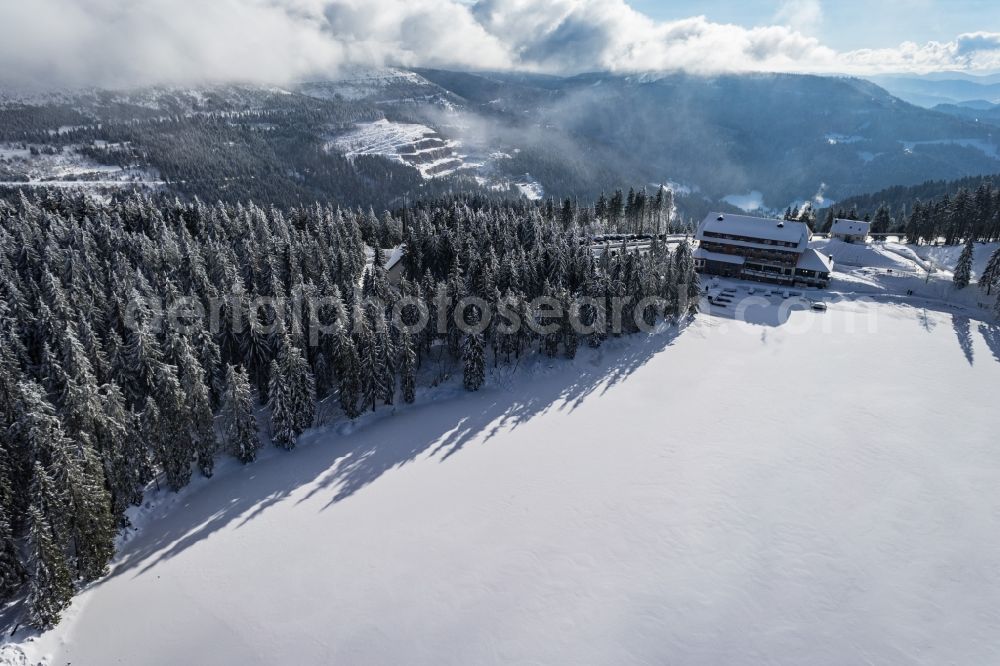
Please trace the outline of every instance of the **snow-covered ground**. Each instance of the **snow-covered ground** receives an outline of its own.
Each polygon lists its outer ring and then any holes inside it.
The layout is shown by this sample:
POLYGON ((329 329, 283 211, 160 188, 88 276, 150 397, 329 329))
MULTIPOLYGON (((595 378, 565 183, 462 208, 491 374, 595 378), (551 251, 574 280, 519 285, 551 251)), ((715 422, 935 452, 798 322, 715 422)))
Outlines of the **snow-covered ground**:
POLYGON ((352 130, 333 139, 327 146, 343 152, 348 158, 360 155, 377 155, 397 160, 418 170, 424 178, 448 175, 466 166, 461 156, 456 151, 460 142, 442 137, 433 128, 419 124, 394 122, 382 119, 368 123, 359 123, 352 130))
MULTIPOLYGON (((340 151, 349 158, 361 155, 379 155, 413 167, 426 179, 462 173, 470 175, 481 185, 500 191, 514 190, 530 200, 539 200, 545 195, 542 185, 529 174, 513 177, 498 166, 512 157, 509 153, 494 150, 482 152, 473 146, 467 146, 457 139, 447 138, 430 126, 414 123, 405 123, 382 119, 377 121, 357 124, 350 130, 334 137, 327 143, 327 149, 340 151)), ((451 128, 460 132, 462 128, 457 125, 451 128)))
POLYGON ((516 183, 517 190, 525 197, 530 200, 540 200, 544 195, 544 189, 541 184, 526 173, 524 177, 523 181, 516 183))
POLYGON ((972 277, 973 284, 962 290, 956 290, 952 284, 953 272, 962 246, 937 246, 907 245, 895 242, 877 242, 866 244, 852 244, 833 239, 813 240, 809 246, 834 257, 835 269, 830 286, 830 292, 850 296, 873 295, 892 297, 898 300, 932 299, 944 307, 967 307, 978 317, 990 319, 994 300, 978 288, 975 281, 984 268, 991 254, 1000 247, 1000 243, 977 243, 974 248, 972 277))
POLYGON ((138 530, 125 539, 111 575, 79 595, 61 626, 22 646, 32 663, 169 665, 340 664, 987 664, 1000 662, 1000 569, 1000 452, 996 445, 995 387, 1000 385, 1000 329, 933 300, 907 302, 875 292, 824 296, 831 304, 825 314, 773 303, 777 326, 700 314, 687 328, 611 341, 600 350, 582 349, 575 361, 543 360, 493 374, 486 390, 466 395, 450 383, 423 392, 414 406, 379 412, 354 426, 312 430, 291 454, 269 448, 263 460, 244 468, 227 460, 216 475, 137 512, 138 530))
POLYGON ((159 174, 153 169, 132 167, 124 168, 112 165, 101 164, 80 153, 75 145, 64 147, 54 154, 40 153, 32 156, 30 149, 19 144, 0 144, 0 173, 9 172, 28 178, 27 182, 19 180, 5 181, 0 177, 0 185, 22 186, 69 187, 116 187, 140 185, 162 185, 159 174))

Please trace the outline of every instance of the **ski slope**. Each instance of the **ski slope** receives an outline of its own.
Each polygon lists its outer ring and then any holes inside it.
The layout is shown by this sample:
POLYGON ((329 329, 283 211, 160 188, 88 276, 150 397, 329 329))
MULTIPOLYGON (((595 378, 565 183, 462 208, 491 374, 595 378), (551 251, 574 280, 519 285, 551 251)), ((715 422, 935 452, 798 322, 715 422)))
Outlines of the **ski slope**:
POLYGON ((475 664, 1000 664, 1000 568, 1000 469, 994 392, 1000 381, 1000 329, 951 312, 880 300, 844 299, 824 313, 793 310, 781 326, 754 325, 700 314, 686 330, 612 341, 598 352, 583 348, 575 361, 553 360, 491 376, 488 390, 468 395, 446 385, 420 395, 416 405, 367 417, 354 428, 312 430, 294 453, 269 450, 264 460, 244 468, 228 461, 214 477, 142 510, 110 576, 79 595, 61 626, 21 646, 31 663, 164 665, 475 664))

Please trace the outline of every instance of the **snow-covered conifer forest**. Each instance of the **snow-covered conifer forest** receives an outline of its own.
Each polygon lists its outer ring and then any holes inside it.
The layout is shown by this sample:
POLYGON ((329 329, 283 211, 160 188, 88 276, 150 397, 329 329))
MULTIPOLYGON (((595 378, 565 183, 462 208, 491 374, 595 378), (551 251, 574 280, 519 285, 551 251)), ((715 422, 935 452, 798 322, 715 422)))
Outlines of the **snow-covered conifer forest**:
POLYGON ((579 345, 599 346, 608 335, 625 335, 661 321, 679 322, 696 310, 698 285, 689 243, 654 243, 649 252, 593 252, 573 206, 555 211, 531 204, 456 198, 384 215, 318 206, 284 210, 253 205, 209 205, 127 194, 107 204, 57 193, 50 196, 24 195, 0 204, 0 288, 2 292, 0 400, 4 436, 0 475, 0 531, 4 598, 20 593, 27 580, 26 621, 41 629, 55 625, 77 587, 104 575, 129 506, 139 503, 151 481, 178 492, 197 474, 210 478, 220 455, 253 463, 262 442, 256 418, 259 407, 271 443, 292 450, 301 434, 317 423, 319 404, 325 421, 356 418, 364 412, 414 400, 417 380, 439 382, 456 372, 470 391, 483 387, 487 368, 516 364, 526 354, 573 358, 579 345), (390 283, 383 247, 401 253, 399 280, 390 283), (614 319, 604 316, 611 298, 630 295, 614 319), (634 310, 644 297, 657 300, 642 312, 634 310), (573 310, 575 299, 586 296, 588 305, 573 310))
MULTIPOLYGON (((851 244, 817 237, 811 245, 841 259, 829 292, 811 290, 803 301, 778 288, 724 287, 743 301, 733 311, 706 298, 726 285, 696 273, 690 223, 674 214, 669 190, 615 192, 588 205, 466 195, 425 201, 387 213, 318 205, 293 208, 198 201, 123 191, 107 199, 65 190, 21 190, 0 201, 0 611, 14 641, 0 656, 15 664, 56 654, 85 663, 122 657, 163 664, 188 659, 208 645, 225 664, 248 643, 256 659, 325 660, 299 636, 318 632, 326 611, 283 635, 218 629, 218 637, 146 650, 168 634, 136 627, 108 642, 95 641, 94 623, 131 623, 115 614, 137 595, 152 595, 150 612, 188 632, 237 603, 243 623, 259 622, 260 603, 234 599, 234 583, 208 584, 198 603, 216 610, 185 611, 191 581, 213 571, 257 577, 270 605, 317 601, 279 582, 272 545, 300 541, 331 518, 341 530, 304 547, 320 558, 294 556, 304 581, 362 613, 319 644, 321 653, 395 662, 404 654, 371 640, 351 642, 393 603, 347 583, 338 572, 362 554, 399 575, 401 541, 382 553, 370 529, 403 537, 423 520, 432 528, 410 544, 442 549, 443 565, 462 553, 521 571, 510 593, 579 615, 591 605, 558 589, 584 590, 589 575, 614 587, 589 592, 623 618, 632 618, 629 576, 610 573, 630 560, 645 575, 672 562, 709 586, 709 604, 727 603, 715 553, 703 552, 710 573, 695 574, 698 549, 683 538, 765 540, 855 565, 826 541, 837 531, 854 548, 926 548, 917 570, 890 595, 896 616, 873 616, 870 621, 899 638, 924 625, 894 623, 926 571, 956 557, 965 564, 955 587, 968 586, 983 570, 963 554, 991 524, 981 510, 952 526, 946 551, 935 538, 918 547, 913 511, 971 511, 957 488, 1000 477, 984 446, 991 435, 979 400, 1000 369, 1000 336, 994 323, 1000 276, 994 190, 986 181, 976 189, 911 207, 908 219, 876 210, 877 224, 914 243, 851 244), (879 512, 872 534, 817 495, 796 510, 776 488, 759 515, 729 502, 756 502, 770 464, 791 497, 804 497, 797 485, 817 478, 827 494, 849 482, 879 512), (684 502, 720 502, 719 524, 658 525, 685 515, 684 502), (556 572, 544 550, 564 547, 596 560, 556 572), (806 529, 808 512, 822 512, 830 522, 823 534, 783 533, 775 519, 806 529), (935 444, 950 437, 980 472, 973 479, 935 444), (548 523, 546 506, 588 504, 586 517, 548 523), (602 552, 601 534, 635 543, 635 553, 602 552), (449 462, 447 486, 431 493, 434 461, 449 462), (594 494, 625 492, 629 504, 590 505, 594 494), (534 529, 561 535, 549 546, 521 543, 534 529), (496 552, 488 556, 477 526, 496 525, 496 552), (538 484, 546 474, 561 476, 562 501, 538 484), (338 511, 321 520, 301 513, 318 500, 338 511), (676 535, 663 553, 641 538, 663 533, 676 535), (147 588, 154 573, 175 581, 170 593, 147 588), (922 486, 939 467, 948 470, 940 492, 922 486), (548 460, 526 477, 515 471, 536 457, 548 460), (257 545, 228 566, 244 536, 257 545), (382 513, 401 500, 413 509, 393 518, 382 513), (896 491, 864 476, 873 464, 896 491), (467 506, 453 520, 438 500, 467 506), (422 511, 425 500, 445 512, 439 519, 422 511), (446 534, 471 541, 466 547, 439 541, 446 534), (523 546, 541 568, 518 563, 523 546), (194 547, 212 534, 219 552, 194 547), (828 293, 830 313, 809 310, 828 293), (493 497, 502 478, 515 496, 493 497), (355 496, 385 504, 356 509, 355 496), (507 511, 527 512, 516 530, 507 511), (815 477, 815 465, 833 465, 827 476, 815 477), (471 443, 490 449, 487 464, 471 443), (346 547, 347 533, 368 540, 346 547), (556 473, 551 454, 569 467, 556 473)), ((463 603, 492 603, 497 591, 474 597, 459 578, 434 570, 430 606, 411 598, 391 620, 393 637, 436 613, 452 628, 463 603)), ((515 621, 477 630, 477 640, 510 640, 512 655, 555 656, 622 647, 619 638, 594 636, 547 650, 515 621)), ((805 600, 787 597, 787 575, 772 602, 810 610, 844 580, 787 552, 788 566, 804 567, 805 600)), ((649 601, 660 618, 700 595, 681 580, 649 601)), ((766 582, 746 551, 733 566, 747 577, 746 592, 768 599, 766 582)), ((652 641, 640 650, 647 655, 690 657, 709 648, 652 641)), ((707 655, 732 656, 760 634, 738 632, 707 655)), ((854 654, 831 644, 816 647, 819 662, 832 663, 854 654)), ((943 651, 958 656, 991 654, 973 643, 943 651)), ((729 624, 696 613, 688 630, 729 624)), ((776 636, 768 648, 785 653, 799 644, 776 636)), ((785 215, 819 225, 809 207, 785 215)), ((444 659, 440 648, 426 647, 417 661, 444 659)), ((482 661, 486 643, 472 642, 468 658, 482 661)), ((970 619, 966 636, 978 640, 985 625, 970 619)), ((844 614, 824 611, 822 622, 847 623, 844 614)), ((949 607, 951 591, 934 592, 935 603, 949 607)), ((883 649, 876 632, 864 638, 869 650, 883 649)), ((870 597, 858 590, 852 613, 870 597)), ((873 555, 871 576, 887 564, 873 555)))

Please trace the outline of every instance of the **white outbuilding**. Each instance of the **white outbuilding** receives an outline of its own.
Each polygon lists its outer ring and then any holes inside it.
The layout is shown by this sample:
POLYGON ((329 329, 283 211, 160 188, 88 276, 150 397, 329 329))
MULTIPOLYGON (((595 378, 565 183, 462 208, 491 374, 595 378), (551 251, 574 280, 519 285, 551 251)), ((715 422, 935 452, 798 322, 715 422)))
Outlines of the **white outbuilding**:
POLYGON ((849 243, 866 243, 871 226, 870 222, 859 220, 841 219, 835 219, 831 228, 831 237, 842 240, 849 243))

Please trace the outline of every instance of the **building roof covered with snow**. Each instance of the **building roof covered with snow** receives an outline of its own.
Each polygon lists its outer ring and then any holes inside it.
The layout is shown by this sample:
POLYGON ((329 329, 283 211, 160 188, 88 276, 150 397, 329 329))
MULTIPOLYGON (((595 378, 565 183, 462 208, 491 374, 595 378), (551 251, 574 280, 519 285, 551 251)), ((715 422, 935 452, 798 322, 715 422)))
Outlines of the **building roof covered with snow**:
POLYGON ((815 249, 809 248, 800 257, 796 265, 796 270, 805 270, 814 271, 818 273, 830 273, 833 269, 833 262, 832 258, 819 252, 815 249))
POLYGON ((403 258, 405 250, 405 244, 401 244, 390 249, 384 249, 382 250, 385 261, 385 267, 387 271, 395 267, 403 258))
POLYGON ((869 234, 871 225, 868 221, 836 218, 833 222, 830 233, 835 236, 854 236, 865 237, 869 234))
POLYGON ((763 249, 777 249, 801 253, 806 249, 810 234, 808 226, 804 222, 780 220, 734 214, 712 212, 699 225, 696 235, 698 241, 720 241, 729 245, 733 245, 763 249))
POLYGON ((696 236, 698 247, 694 254, 695 270, 714 275, 789 284, 803 283, 808 286, 826 287, 833 264, 830 258, 808 248, 811 233, 807 225, 802 221, 770 219, 734 214, 711 213, 700 223, 696 236))
POLYGON ((707 261, 714 261, 739 265, 743 265, 746 261, 744 256, 707 251, 703 248, 698 248, 694 250, 693 255, 695 259, 701 259, 707 261))

